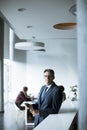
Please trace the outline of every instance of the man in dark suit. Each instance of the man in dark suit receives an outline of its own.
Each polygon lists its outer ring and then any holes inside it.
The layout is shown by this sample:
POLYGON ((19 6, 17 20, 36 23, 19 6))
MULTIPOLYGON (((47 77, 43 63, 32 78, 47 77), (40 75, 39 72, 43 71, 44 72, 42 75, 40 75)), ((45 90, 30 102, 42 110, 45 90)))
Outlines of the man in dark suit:
POLYGON ((63 89, 60 88, 62 87, 57 86, 53 80, 54 80, 55 76, 54 71, 51 69, 47 69, 45 70, 44 71, 44 75, 45 83, 46 83, 45 85, 41 87, 40 93, 39 95, 37 104, 33 104, 33 109, 31 106, 31 113, 34 115, 35 119, 35 126, 36 126, 44 119, 50 114, 54 114, 58 113, 62 103, 62 95, 63 97, 62 93, 63 89))

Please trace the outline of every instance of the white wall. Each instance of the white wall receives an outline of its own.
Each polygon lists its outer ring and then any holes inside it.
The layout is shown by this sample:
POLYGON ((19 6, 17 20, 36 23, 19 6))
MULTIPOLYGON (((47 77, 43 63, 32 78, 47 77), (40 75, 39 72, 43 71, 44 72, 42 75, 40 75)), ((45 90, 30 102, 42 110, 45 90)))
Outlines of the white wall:
POLYGON ((9 97, 9 101, 14 100, 19 92, 21 89, 22 91, 23 86, 27 85, 26 84, 26 62, 15 61, 11 61, 10 64, 10 84, 9 97))
POLYGON ((16 50, 14 46, 16 42, 20 41, 18 37, 15 35, 13 31, 12 30, 10 37, 10 70, 9 68, 10 72, 10 74, 9 81, 10 79, 10 83, 9 87, 10 85, 9 96, 9 101, 16 99, 16 97, 20 90, 22 90, 23 86, 27 85, 26 84, 26 51, 18 50, 16 50))
POLYGON ((77 43, 76 39, 67 39, 61 40, 61 39, 59 40, 55 40, 53 43, 52 40, 48 42, 46 39, 45 43, 46 47, 46 52, 41 52, 43 53, 37 52, 33 52, 27 51, 27 70, 26 81, 29 88, 30 93, 34 93, 35 94, 39 91, 40 87, 44 84, 43 75, 43 73, 44 69, 49 68, 50 68, 54 69, 55 73, 55 79, 54 81, 59 85, 61 84, 65 86, 65 90, 68 96, 69 90, 69 86, 78 84, 77 69, 77 43))
POLYGON ((44 84, 43 75, 43 73, 44 69, 49 68, 50 68, 54 69, 55 73, 55 80, 54 80, 58 85, 63 84, 68 97, 69 90, 69 86, 78 84, 77 69, 77 40, 75 39, 57 39, 45 40, 45 44, 46 52, 36 52, 28 51, 16 50, 14 47, 14 43, 20 41, 20 39, 16 36, 15 36, 13 32, 13 36, 11 35, 12 40, 11 41, 12 50, 10 60, 11 58, 11 66, 10 71, 11 69, 10 79, 11 81, 10 88, 11 95, 10 93, 10 98, 16 98, 17 94, 22 88, 25 84, 26 85, 29 87, 29 93, 35 94, 36 96, 39 91, 40 87, 44 84))
POLYGON ((64 85, 67 96, 69 95, 69 88, 71 85, 75 85, 78 84, 77 67, 77 43, 76 39, 67 39, 61 40, 61 39, 59 40, 55 40, 54 42, 50 41, 45 41, 46 48, 46 52, 41 52, 27 51, 15 50, 14 48, 14 55, 12 63, 12 66, 11 71, 12 69, 11 78, 11 83, 12 93, 11 93, 14 99, 16 98, 17 94, 22 88, 25 85, 27 85, 29 89, 28 93, 33 93, 31 94, 37 96, 38 93, 41 87, 44 83, 43 74, 44 69, 49 68, 54 69, 55 73, 55 79, 54 81, 59 85, 64 85))

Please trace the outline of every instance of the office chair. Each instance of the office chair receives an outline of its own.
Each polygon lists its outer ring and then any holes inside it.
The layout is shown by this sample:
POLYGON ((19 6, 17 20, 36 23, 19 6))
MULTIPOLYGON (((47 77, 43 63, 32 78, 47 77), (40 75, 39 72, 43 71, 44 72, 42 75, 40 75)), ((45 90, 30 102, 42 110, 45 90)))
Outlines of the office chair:
POLYGON ((14 103, 14 107, 16 111, 15 117, 16 119, 16 123, 17 121, 19 116, 22 116, 20 117, 24 118, 25 110, 21 111, 23 110, 20 110, 14 103))

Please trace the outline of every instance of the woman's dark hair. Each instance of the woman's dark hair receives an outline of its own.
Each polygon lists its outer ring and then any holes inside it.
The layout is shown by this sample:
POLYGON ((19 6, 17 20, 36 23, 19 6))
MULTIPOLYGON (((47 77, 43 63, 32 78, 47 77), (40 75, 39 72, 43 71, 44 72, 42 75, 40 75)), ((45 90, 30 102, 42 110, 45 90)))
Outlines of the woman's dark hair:
POLYGON ((27 91, 28 89, 28 87, 24 86, 23 89, 23 91, 27 91))
POLYGON ((65 90, 64 86, 62 85, 57 86, 59 87, 62 92, 65 90))

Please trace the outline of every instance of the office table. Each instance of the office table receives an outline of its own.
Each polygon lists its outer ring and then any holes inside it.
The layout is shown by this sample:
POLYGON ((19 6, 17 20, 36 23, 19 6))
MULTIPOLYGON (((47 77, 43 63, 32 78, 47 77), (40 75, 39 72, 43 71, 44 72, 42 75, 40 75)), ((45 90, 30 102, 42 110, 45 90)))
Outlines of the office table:
MULTIPOLYGON (((25 125, 35 126, 34 125, 34 121, 29 121, 27 118, 27 112, 29 108, 25 105, 25 125)), ((32 101, 24 102, 24 104, 28 103, 31 104, 35 104, 36 100, 37 102, 37 97, 36 99, 32 101)))

